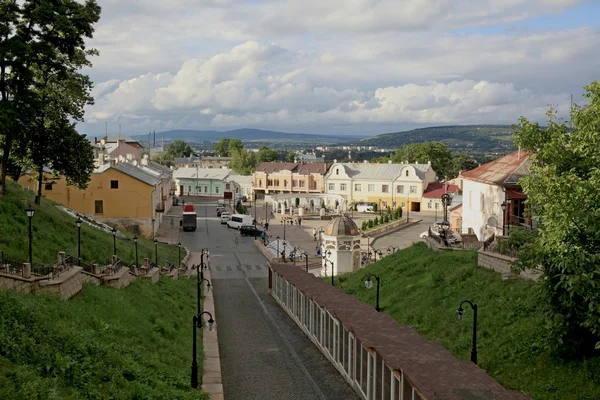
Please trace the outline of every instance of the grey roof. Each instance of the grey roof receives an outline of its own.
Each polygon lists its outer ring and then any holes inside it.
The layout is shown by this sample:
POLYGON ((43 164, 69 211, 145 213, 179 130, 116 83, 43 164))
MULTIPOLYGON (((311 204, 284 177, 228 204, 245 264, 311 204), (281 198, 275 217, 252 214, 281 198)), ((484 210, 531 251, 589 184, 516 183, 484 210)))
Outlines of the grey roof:
POLYGON ((174 163, 177 164, 187 163, 194 162, 200 162, 200 159, 201 158, 189 156, 191 157, 178 157, 174 158, 174 163))
POLYGON ((149 185, 154 186, 160 182, 160 178, 154 176, 144 171, 140 168, 132 164, 128 163, 119 163, 112 167, 113 168, 136 179, 141 181, 149 185))
POLYGON ((346 172, 351 178, 369 180, 369 179, 380 180, 393 180, 399 177, 403 168, 408 165, 414 168, 418 177, 424 180, 426 171, 432 167, 428 164, 405 164, 383 163, 339 163, 333 165, 330 171, 334 170, 336 165, 340 165, 344 168, 346 172))
POLYGON ((354 236, 360 234, 356 223, 345 215, 332 219, 323 230, 326 235, 337 236, 354 236))
POLYGON ((173 174, 174 178, 181 179, 208 179, 223 180, 230 174, 231 170, 226 168, 205 168, 187 167, 182 168, 178 168, 173 174))

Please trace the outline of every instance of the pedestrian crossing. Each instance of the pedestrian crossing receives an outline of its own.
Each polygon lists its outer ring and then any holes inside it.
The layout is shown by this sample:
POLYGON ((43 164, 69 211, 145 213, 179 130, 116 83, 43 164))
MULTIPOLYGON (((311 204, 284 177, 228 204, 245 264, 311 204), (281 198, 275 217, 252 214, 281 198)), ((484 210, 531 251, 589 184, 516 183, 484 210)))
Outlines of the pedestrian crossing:
POLYGON ((240 278, 253 277, 267 277, 269 266, 265 264, 245 264, 241 265, 211 265, 210 268, 212 279, 240 278))

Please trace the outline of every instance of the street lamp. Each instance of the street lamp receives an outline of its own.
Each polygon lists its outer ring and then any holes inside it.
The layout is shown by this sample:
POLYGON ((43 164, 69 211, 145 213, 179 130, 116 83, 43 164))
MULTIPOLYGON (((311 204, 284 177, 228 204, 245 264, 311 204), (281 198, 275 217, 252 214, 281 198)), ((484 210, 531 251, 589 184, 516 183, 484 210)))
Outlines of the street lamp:
POLYGON ((208 268, 207 263, 205 263, 204 258, 206 255, 207 259, 208 259, 210 255, 208 248, 203 248, 201 251, 201 257, 200 274, 199 272, 200 279, 203 279, 204 278, 203 271, 208 268))
POLYGON ((511 198, 508 198, 506 201, 508 212, 506 224, 506 234, 509 235, 510 235, 511 216, 512 216, 511 208, 512 200, 511 198))
POLYGON ((367 277, 365 281, 365 286, 367 289, 371 289, 373 285, 371 278, 372 277, 374 277, 376 281, 377 285, 376 298, 376 306, 375 308, 378 313, 380 310, 379 302, 380 286, 380 277, 372 273, 367 276, 367 277))
POLYGON ((505 200, 501 203, 502 213, 503 211, 502 228, 502 234, 503 238, 505 236, 505 232, 506 218, 505 212, 507 204, 505 200))
POLYGON ((336 286, 334 284, 334 263, 330 260, 327 258, 331 256, 331 252, 329 249, 323 256, 323 258, 325 262, 325 267, 327 267, 327 263, 329 262, 331 266, 332 270, 331 271, 331 282, 332 286, 336 286))
POLYGON ((158 240, 156 239, 154 240, 155 248, 155 263, 158 269, 159 266, 158 261, 158 250, 157 252, 158 244, 158 240))
POLYGON ((29 264, 32 265, 32 218, 34 214, 34 209, 30 204, 26 209, 25 211, 29 221, 29 264))
POLYGON ((399 250, 399 246, 389 246, 387 250, 388 252, 388 254, 390 254, 394 253, 399 250))
POLYGON ((382 201, 381 199, 377 200, 379 201, 379 205, 380 217, 382 214, 382 206, 381 208, 382 201))
POLYGON ((152 237, 154 241, 155 238, 155 220, 156 219, 152 218, 152 237))
POLYGON ((181 242, 178 242, 178 268, 182 267, 181 266, 181 242))
POLYGON ((206 313, 209 317, 207 324, 210 332, 212 331, 215 323, 211 313, 206 311, 200 312, 193 317, 193 338, 192 355, 191 378, 191 385, 193 389, 197 389, 199 385, 198 374, 198 366, 196 352, 197 354, 197 347, 196 334, 197 328, 202 328, 202 315, 206 313))
POLYGON ((282 258, 285 263, 285 257, 286 243, 284 240, 283 245, 283 251, 282 258))
POLYGON ((286 221, 284 220, 282 220, 283 228, 284 228, 283 233, 283 240, 286 240, 286 221))
POLYGON ((277 243, 277 256, 279 256, 279 250, 280 236, 278 236, 276 237, 277 243))
POLYGON ((477 365, 477 347, 476 343, 477 321, 477 315, 478 309, 477 304, 473 304, 470 300, 464 300, 459 306, 457 312, 459 320, 462 320, 463 315, 465 310, 461 307, 466 303, 470 305, 474 312, 472 340, 471 361, 477 365))
POLYGON ((139 266, 138 259, 138 238, 137 234, 135 234, 133 240, 134 240, 135 252, 135 260, 136 268, 140 267, 139 266))
POLYGON ((81 237, 81 231, 82 221, 80 217, 78 217, 76 221, 76 225, 78 229, 78 265, 81 265, 81 256, 80 252, 81 246, 80 247, 81 237))
POLYGON ((117 253, 116 242, 116 238, 117 232, 116 228, 114 228, 112 229, 113 239, 113 254, 115 257, 117 253))

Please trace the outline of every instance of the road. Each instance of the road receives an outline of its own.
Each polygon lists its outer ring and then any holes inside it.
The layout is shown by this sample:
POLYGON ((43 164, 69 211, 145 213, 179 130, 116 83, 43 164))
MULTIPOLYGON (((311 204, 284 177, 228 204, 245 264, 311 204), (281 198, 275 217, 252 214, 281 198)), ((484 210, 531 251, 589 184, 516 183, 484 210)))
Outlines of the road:
POLYGON ((181 242, 192 251, 200 252, 203 247, 210 250, 210 266, 214 293, 217 331, 219 342, 224 393, 227 400, 257 399, 267 400, 360 399, 343 379, 339 373, 272 298, 268 293, 268 268, 265 257, 254 247, 253 238, 239 237, 239 246, 234 243, 234 231, 221 224, 216 215, 216 202, 195 204, 198 218, 198 229, 194 232, 181 232, 179 237, 181 242))
MULTIPOLYGON (((379 238, 373 241, 372 247, 380 250, 385 254, 387 253, 387 249, 392 246, 396 246, 402 249, 412 246, 413 244, 424 240, 420 238, 420 234, 427 230, 434 222, 434 216, 422 213, 418 213, 412 212, 410 215, 410 220, 413 221, 419 219, 423 219, 420 223, 379 238)), ((438 216, 438 222, 442 219, 438 216)))

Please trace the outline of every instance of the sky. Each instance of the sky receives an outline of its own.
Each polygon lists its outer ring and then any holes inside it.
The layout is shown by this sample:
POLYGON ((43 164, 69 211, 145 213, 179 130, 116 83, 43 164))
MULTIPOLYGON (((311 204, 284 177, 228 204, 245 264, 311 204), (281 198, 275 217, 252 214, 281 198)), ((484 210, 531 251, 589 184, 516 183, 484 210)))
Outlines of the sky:
POLYGON ((583 103, 584 86, 600 78, 600 0, 121 0, 98 0, 103 13, 88 46, 99 50, 91 68, 84 70, 94 80, 94 104, 86 108, 85 122, 78 125, 79 132, 92 135, 123 133, 129 135, 178 129, 219 130, 250 128, 322 134, 371 135, 428 126, 467 124, 515 124, 521 116, 544 123, 549 106, 556 107, 562 118, 568 118, 571 94, 577 104, 583 103))

